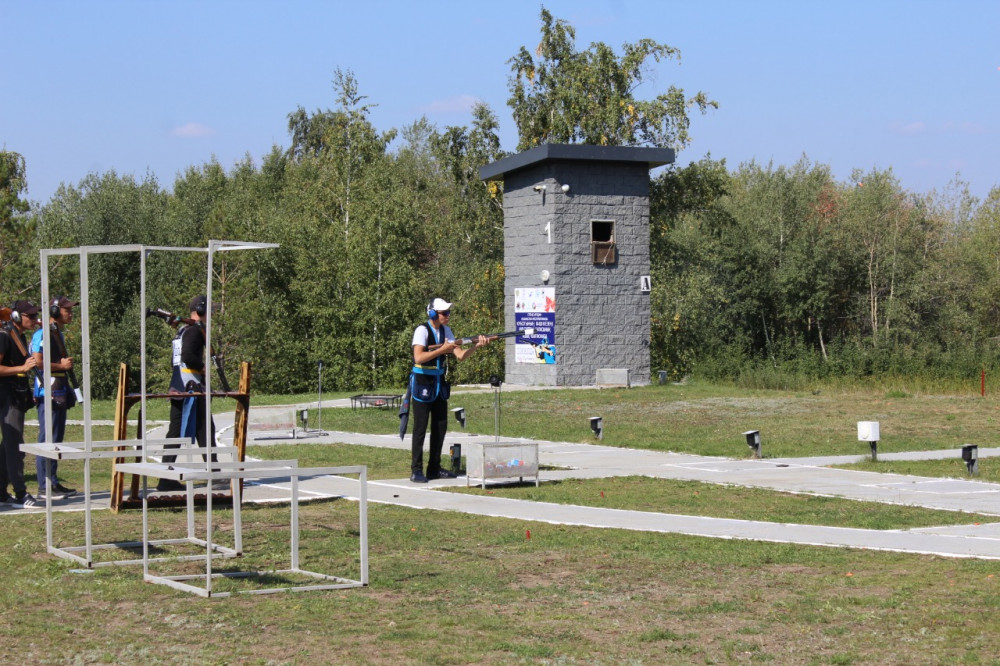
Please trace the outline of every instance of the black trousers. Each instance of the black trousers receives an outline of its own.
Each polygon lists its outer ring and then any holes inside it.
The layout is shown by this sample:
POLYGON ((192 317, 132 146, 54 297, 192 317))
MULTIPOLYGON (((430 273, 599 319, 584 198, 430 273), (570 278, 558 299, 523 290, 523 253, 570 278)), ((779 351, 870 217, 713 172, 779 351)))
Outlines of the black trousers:
POLYGON ((7 392, 0 392, 0 429, 2 433, 0 444, 0 496, 6 497, 8 483, 12 488, 14 497, 23 497, 27 491, 24 476, 24 462, 25 454, 20 451, 20 445, 24 442, 23 435, 25 412, 15 405, 12 397, 7 392))
POLYGON ((448 401, 440 398, 430 403, 420 402, 412 398, 410 404, 411 415, 414 419, 411 450, 411 474, 417 474, 423 472, 423 445, 429 421, 431 431, 429 457, 427 465, 427 476, 437 476, 440 472, 440 460, 448 423, 448 401))

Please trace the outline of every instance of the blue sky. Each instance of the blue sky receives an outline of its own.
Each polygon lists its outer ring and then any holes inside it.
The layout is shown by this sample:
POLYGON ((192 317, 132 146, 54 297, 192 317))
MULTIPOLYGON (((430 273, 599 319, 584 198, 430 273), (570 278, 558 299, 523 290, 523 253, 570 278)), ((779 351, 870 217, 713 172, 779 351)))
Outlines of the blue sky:
MULTIPOLYGON (((30 199, 45 204, 61 182, 75 185, 88 173, 112 170, 142 178, 150 171, 166 189, 186 167, 216 159, 227 169, 248 154, 257 161, 275 145, 288 146, 287 115, 301 105, 309 111, 336 107, 332 84, 334 69, 352 70, 373 108, 371 119, 379 129, 401 128, 424 116, 439 127, 469 124, 472 100, 486 101, 500 119, 503 149, 514 150, 517 138, 507 103, 508 61, 523 44, 532 50, 539 40, 539 2, 366 1, 0 0, 0 27, 5 51, 0 72, 0 147, 25 155, 30 199)), ((853 169, 892 168, 904 187, 915 192, 942 191, 958 173, 980 199, 1000 183, 1000 3, 996 0, 872 0, 806 1, 549 0, 544 6, 576 28, 578 49, 600 40, 614 47, 648 37, 681 49, 682 61, 654 65, 640 93, 648 98, 674 84, 690 93, 703 89, 721 108, 692 118, 692 144, 678 155, 680 165, 705 157, 725 158, 731 169, 748 160, 790 166, 802 156, 831 167, 836 178, 847 181, 853 169)))

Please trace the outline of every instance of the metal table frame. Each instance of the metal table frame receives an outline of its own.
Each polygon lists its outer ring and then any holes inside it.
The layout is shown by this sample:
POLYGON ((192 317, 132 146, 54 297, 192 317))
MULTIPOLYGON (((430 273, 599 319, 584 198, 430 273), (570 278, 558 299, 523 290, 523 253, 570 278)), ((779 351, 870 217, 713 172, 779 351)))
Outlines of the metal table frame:
MULTIPOLYGON (((161 463, 125 463, 119 466, 122 471, 143 476, 144 488, 148 477, 166 478, 191 485, 192 481, 203 480, 210 483, 221 480, 230 481, 234 490, 233 512, 234 532, 237 550, 242 550, 242 524, 240 486, 238 480, 274 478, 289 478, 291 483, 290 552, 290 567, 286 569, 263 571, 229 571, 218 573, 213 571, 212 549, 218 546, 213 541, 213 515, 211 494, 208 495, 205 516, 205 574, 159 575, 150 572, 149 546, 147 493, 143 492, 143 575, 146 582, 161 584, 204 597, 227 597, 233 594, 268 594, 277 592, 340 589, 366 586, 368 581, 367 480, 367 466, 299 468, 295 460, 275 461, 255 461, 211 464, 217 471, 207 470, 199 465, 191 466, 169 465, 161 463), (299 552, 299 478, 326 475, 354 475, 359 475, 360 579, 353 579, 310 571, 300 567, 299 552), (269 576, 282 574, 297 574, 318 580, 315 584, 223 592, 213 591, 213 581, 222 578, 240 578, 269 576), (199 579, 204 580, 200 586, 192 583, 199 579)), ((189 504, 188 512, 189 522, 193 521, 193 507, 189 504)))
MULTIPOLYGON (((130 563, 149 560, 120 560, 108 563, 94 563, 92 550, 116 547, 120 544, 92 545, 92 498, 90 464, 93 459, 131 457, 122 455, 123 451, 107 451, 108 442, 95 442, 92 437, 93 421, 92 416, 89 269, 89 259, 94 254, 138 253, 140 260, 140 307, 137 313, 140 323, 141 390, 140 398, 142 413, 146 414, 146 266, 148 256, 153 252, 189 252, 207 253, 206 298, 206 349, 211 347, 212 292, 215 254, 223 251, 277 248, 277 244, 211 240, 206 248, 154 246, 137 244, 88 246, 40 250, 40 275, 43 325, 43 350, 53 350, 52 335, 45 316, 51 301, 49 286, 49 261, 51 257, 79 256, 81 344, 82 349, 80 365, 83 399, 84 441, 79 443, 37 444, 21 444, 21 450, 53 460, 75 458, 84 460, 85 545, 81 547, 56 548, 52 542, 51 498, 47 490, 46 548, 48 552, 79 562, 88 567, 130 563), (85 552, 84 558, 75 554, 81 550, 85 552)), ((110 446, 120 446, 131 443, 137 446, 136 457, 143 461, 150 461, 151 450, 143 427, 140 440, 118 440, 110 446)), ((209 560, 215 555, 234 556, 239 554, 239 549, 215 549, 207 538, 204 542, 209 560)), ((211 372, 205 376, 205 419, 211 419, 211 372)), ((44 386, 52 386, 51 365, 47 358, 42 372, 44 386)), ((45 425, 45 442, 53 442, 53 419, 48 418, 45 425)), ((46 413, 52 414, 51 391, 45 391, 44 401, 46 413)), ((188 484, 189 506, 193 504, 193 486, 188 484)), ((180 541, 185 542, 195 537, 189 530, 188 538, 180 541)), ((142 542, 144 550, 150 545, 142 542)))
MULTIPOLYGON (((117 541, 113 543, 94 544, 92 528, 92 496, 89 488, 91 460, 134 457, 141 451, 137 448, 135 454, 115 449, 125 445, 142 446, 142 440, 113 440, 92 442, 89 451, 79 443, 71 442, 26 444, 21 446, 22 451, 47 459, 47 463, 52 460, 84 460, 85 488, 84 497, 85 537, 84 546, 54 546, 53 505, 51 491, 47 485, 45 497, 46 517, 46 551, 61 558, 68 559, 89 568, 123 565, 142 564, 143 558, 118 559, 107 561, 94 561, 94 551, 106 551, 114 549, 126 550, 141 547, 144 541, 117 541)), ((153 456, 167 454, 175 455, 180 459, 191 459, 205 454, 205 449, 193 444, 186 438, 146 440, 146 453, 153 456), (167 444, 179 444, 181 448, 165 448, 167 444)), ((202 547, 208 546, 206 540, 196 537, 193 513, 189 511, 187 535, 183 538, 156 540, 150 543, 155 546, 186 544, 202 547)), ((241 555, 240 550, 215 546, 210 550, 211 556, 229 558, 241 555)), ((187 500, 190 510, 194 505, 194 483, 189 483, 187 489, 187 500)), ((156 559, 192 560, 201 559, 203 554, 156 559)), ((235 452, 235 447, 213 447, 213 453, 235 452)))

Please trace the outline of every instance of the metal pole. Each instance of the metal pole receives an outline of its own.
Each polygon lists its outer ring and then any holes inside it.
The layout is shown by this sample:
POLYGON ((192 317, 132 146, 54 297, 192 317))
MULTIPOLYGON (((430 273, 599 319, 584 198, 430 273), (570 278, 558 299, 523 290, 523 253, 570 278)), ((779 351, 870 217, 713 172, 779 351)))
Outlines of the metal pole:
MULTIPOLYGON (((43 323, 43 368, 35 368, 35 375, 41 374, 40 382, 43 388, 50 387, 44 391, 43 403, 41 407, 45 412, 47 417, 43 433, 45 442, 53 444, 53 416, 51 396, 51 362, 50 358, 51 344, 51 331, 46 313, 50 312, 48 264, 48 255, 42 251, 40 255, 41 267, 41 311, 40 316, 43 323)), ((52 502, 52 485, 50 481, 53 477, 52 470, 52 459, 46 459, 43 466, 46 490, 45 496, 46 510, 46 550, 50 553, 53 546, 53 526, 51 506, 52 502)), ((29 357, 31 351, 29 346, 29 357)))
POLYGON ((367 506, 367 466, 363 466, 359 478, 359 509, 361 552, 360 556, 361 560, 360 564, 361 570, 361 583, 367 586, 369 582, 368 559, 368 528, 367 517, 368 513, 367 506))
POLYGON ((291 534, 291 569, 296 572, 299 571, 299 527, 298 504, 298 486, 299 478, 296 470, 292 470, 291 477, 291 524, 290 528, 291 534))
POLYGON ((499 443, 500 413, 500 386, 494 386, 494 400, 495 422, 495 442, 499 443))
POLYGON ((317 430, 322 432, 321 416, 322 412, 322 380, 323 360, 318 360, 318 394, 317 409, 318 413, 317 420, 317 430))
POLYGON ((91 400, 90 347, 89 264, 89 254, 85 249, 80 256, 80 276, 82 381, 84 382, 84 400, 83 407, 85 428, 84 437, 84 447, 87 454, 84 461, 85 550, 88 567, 93 563, 93 546, 91 488, 91 456, 93 449, 91 400))

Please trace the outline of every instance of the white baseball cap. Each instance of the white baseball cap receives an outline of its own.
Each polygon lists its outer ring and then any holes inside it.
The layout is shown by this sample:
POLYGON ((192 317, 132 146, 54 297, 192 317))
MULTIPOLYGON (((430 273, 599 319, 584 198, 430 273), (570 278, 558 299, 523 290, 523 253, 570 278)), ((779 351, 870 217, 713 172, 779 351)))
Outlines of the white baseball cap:
POLYGON ((451 309, 453 303, 449 303, 440 298, 434 298, 431 302, 428 308, 430 310, 434 310, 438 312, 446 311, 451 309))

